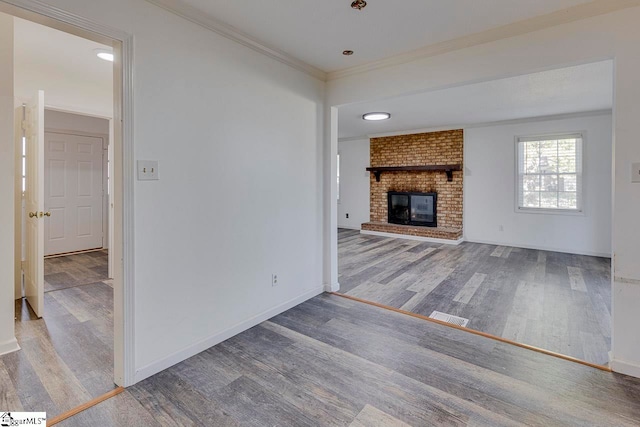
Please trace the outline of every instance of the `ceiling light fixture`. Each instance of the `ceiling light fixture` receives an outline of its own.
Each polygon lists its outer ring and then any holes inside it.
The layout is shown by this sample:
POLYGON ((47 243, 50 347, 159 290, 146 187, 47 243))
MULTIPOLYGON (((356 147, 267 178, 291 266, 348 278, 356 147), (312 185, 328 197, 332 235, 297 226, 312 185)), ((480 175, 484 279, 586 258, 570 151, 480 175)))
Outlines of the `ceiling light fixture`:
POLYGON ((350 50, 344 50, 343 53, 343 55, 348 56, 350 56, 354 54, 354 51, 350 50))
POLYGON ((363 115, 362 117, 364 120, 373 121, 387 120, 391 117, 390 113, 382 112, 371 112, 363 115))
POLYGON ((367 6, 367 2, 363 0, 356 0, 351 3, 351 8, 355 9, 360 11, 361 10, 367 6))
POLYGON ((114 60, 114 55, 112 51, 105 49, 94 49, 94 52, 98 58, 111 62, 115 61, 114 60))

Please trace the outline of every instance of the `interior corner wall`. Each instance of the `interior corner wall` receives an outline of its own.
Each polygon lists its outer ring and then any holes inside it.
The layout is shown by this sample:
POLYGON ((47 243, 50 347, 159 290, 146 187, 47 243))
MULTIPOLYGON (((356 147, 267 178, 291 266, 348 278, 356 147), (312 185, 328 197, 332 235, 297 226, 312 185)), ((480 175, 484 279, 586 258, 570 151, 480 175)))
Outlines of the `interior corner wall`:
POLYGON ((17 346, 14 330, 14 222, 15 214, 14 207, 15 162, 14 119, 13 70, 13 17, 0 13, 0 198, 0 243, 0 354, 16 350, 17 346))
POLYGON ((132 34, 135 44, 133 51, 134 159, 159 161, 159 180, 134 182, 135 358, 135 382, 148 377, 323 291, 323 136, 325 83, 143 0, 115 0, 107 2, 89 2, 82 0, 44 0, 48 4, 88 20, 132 34), (278 274, 278 286, 272 286, 272 274, 278 274))
POLYGON ((603 115, 541 121, 529 121, 516 124, 477 127, 465 129, 465 184, 464 221, 465 239, 469 241, 591 255, 611 257, 612 115, 603 115), (583 191, 584 215, 541 213, 524 213, 516 211, 516 171, 515 138, 519 136, 529 136, 558 133, 569 133, 577 131, 584 132, 583 159, 583 191))
POLYGON ((338 203, 338 227, 361 230, 361 224, 369 221, 370 211, 370 173, 366 170, 370 162, 370 139, 360 139, 340 142, 338 144, 338 152, 340 156, 340 180, 339 187, 340 197, 338 203))

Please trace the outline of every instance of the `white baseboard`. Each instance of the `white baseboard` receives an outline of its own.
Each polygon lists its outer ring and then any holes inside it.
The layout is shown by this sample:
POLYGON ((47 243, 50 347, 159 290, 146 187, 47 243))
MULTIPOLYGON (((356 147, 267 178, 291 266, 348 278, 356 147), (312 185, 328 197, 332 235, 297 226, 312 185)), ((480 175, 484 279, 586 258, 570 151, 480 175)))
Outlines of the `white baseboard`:
POLYGON ((262 313, 248 319, 236 325, 193 344, 164 358, 163 358, 136 370, 134 379, 134 383, 141 381, 178 363, 228 339, 281 313, 299 304, 324 292, 324 286, 306 292, 301 295, 262 313))
POLYGON ((0 356, 6 354, 16 351, 20 350, 20 347, 15 337, 11 339, 2 343, 0 343, 0 356))
POLYGON ((324 287, 324 291, 327 292, 338 292, 340 288, 340 284, 337 282, 330 284, 325 284, 324 287))
POLYGON ((354 226, 338 225, 338 228, 356 230, 361 230, 361 227, 359 226, 354 226))
POLYGON ((614 372, 634 377, 640 378, 640 365, 635 364, 623 361, 617 360, 614 358, 610 360, 609 366, 614 372))
POLYGON ((360 233, 363 234, 387 237, 404 239, 435 243, 441 244, 458 245, 464 242, 464 239, 453 240, 416 236, 375 231, 365 230, 361 230, 360 233))
POLYGON ((577 250, 562 248, 517 243, 507 242, 502 242, 479 239, 471 239, 466 236, 465 241, 473 243, 477 243, 501 246, 505 246, 529 249, 573 254, 609 258, 611 258, 611 254, 607 253, 588 251, 577 250))

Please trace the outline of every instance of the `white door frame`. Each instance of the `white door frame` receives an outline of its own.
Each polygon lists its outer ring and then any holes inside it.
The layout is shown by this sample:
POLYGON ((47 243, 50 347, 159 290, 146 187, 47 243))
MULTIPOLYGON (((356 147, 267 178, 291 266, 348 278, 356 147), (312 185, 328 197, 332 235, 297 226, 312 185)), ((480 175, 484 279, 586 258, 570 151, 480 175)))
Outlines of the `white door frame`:
MULTIPOLYGON (((97 118, 105 119, 109 121, 109 133, 107 143, 107 158, 113 158, 114 132, 114 122, 113 117, 98 114, 92 111, 87 111, 80 108, 59 107, 53 104, 47 105, 45 97, 45 110, 55 111, 97 118)), ((107 199, 106 217, 108 222, 107 227, 107 248, 114 246, 114 239, 113 232, 114 228, 112 199, 113 197, 113 181, 111 181, 107 193, 110 195, 107 199)), ((114 260, 113 253, 109 250, 108 257, 108 278, 114 278, 114 260)), ((105 175, 113 176, 113 163, 105 163, 109 170, 105 169, 105 175)))
POLYGON ((111 249, 114 255, 114 282, 114 383, 125 387, 133 384, 135 371, 134 337, 135 329, 134 302, 134 236, 133 229, 134 219, 133 204, 134 180, 133 140, 133 36, 123 31, 102 25, 35 0, 0 0, 0 11, 107 45, 112 45, 116 59, 114 63, 114 118, 113 122, 114 134, 114 172, 113 177, 114 183, 113 202, 115 206, 114 213, 114 245, 111 249))
POLYGON ((325 177, 325 201, 327 196, 329 200, 325 208, 325 240, 324 253, 325 257, 324 288, 325 292, 337 292, 341 289, 338 280, 338 241, 337 237, 338 229, 338 202, 337 198, 338 194, 337 172, 338 136, 338 106, 330 106, 326 111, 329 120, 325 124, 325 130, 328 140, 328 144, 325 143, 325 160, 329 166, 329 180, 328 184, 325 177))

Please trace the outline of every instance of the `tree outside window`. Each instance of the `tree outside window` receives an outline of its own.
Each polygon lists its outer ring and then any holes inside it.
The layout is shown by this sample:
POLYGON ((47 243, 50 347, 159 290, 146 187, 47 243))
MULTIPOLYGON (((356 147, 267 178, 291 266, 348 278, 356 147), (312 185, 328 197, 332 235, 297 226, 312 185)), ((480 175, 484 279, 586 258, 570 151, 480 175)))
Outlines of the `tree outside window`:
POLYGON ((582 135, 578 134, 548 136, 543 138, 519 138, 517 143, 518 155, 518 210, 556 210, 581 211, 582 154, 582 135))

